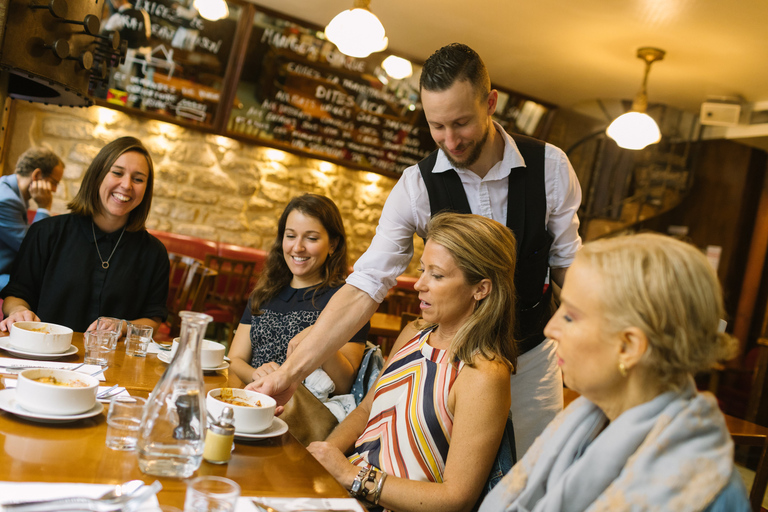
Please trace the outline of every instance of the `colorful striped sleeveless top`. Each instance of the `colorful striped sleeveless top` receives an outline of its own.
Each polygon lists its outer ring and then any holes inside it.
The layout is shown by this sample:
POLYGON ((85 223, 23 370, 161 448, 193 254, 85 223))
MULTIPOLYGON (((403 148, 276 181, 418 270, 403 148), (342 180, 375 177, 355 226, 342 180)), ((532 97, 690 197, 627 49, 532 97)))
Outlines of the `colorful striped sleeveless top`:
POLYGON ((373 405, 366 428, 355 444, 355 453, 348 458, 354 464, 362 466, 368 464, 395 476, 421 481, 442 482, 452 432, 453 416, 448 409, 449 393, 464 363, 452 364, 448 359, 448 351, 433 348, 427 342, 432 328, 420 332, 393 356, 390 364, 379 378, 375 390, 373 405))

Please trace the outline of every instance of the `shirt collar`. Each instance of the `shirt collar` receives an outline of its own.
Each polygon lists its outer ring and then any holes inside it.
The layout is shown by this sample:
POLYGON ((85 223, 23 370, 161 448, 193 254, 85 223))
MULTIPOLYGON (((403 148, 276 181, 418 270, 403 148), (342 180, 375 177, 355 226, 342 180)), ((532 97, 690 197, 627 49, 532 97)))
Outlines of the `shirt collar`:
MULTIPOLYGON (((504 141, 504 150, 502 159, 493 166, 481 181, 488 181, 497 180, 505 178, 509 175, 512 169, 526 166, 525 162, 516 145, 512 138, 496 121, 492 121, 494 127, 501 136, 504 141)), ((442 149, 440 149, 433 170, 434 173, 444 172, 454 168, 449 161, 442 149)), ((461 174, 466 173, 474 175, 472 171, 460 168, 455 170, 461 174)))
POLYGON ((290 286, 286 286, 277 295, 282 301, 287 302, 291 301, 298 292, 297 301, 302 302, 308 300, 312 300, 313 297, 319 297, 328 291, 328 288, 319 288, 315 293, 312 287, 297 289, 290 286))
POLYGON ((20 192, 18 184, 18 176, 15 174, 10 174, 12 175, 3 176, 0 183, 4 184, 10 188, 14 193, 17 197, 21 198, 27 208, 29 207, 28 202, 23 196, 20 192))

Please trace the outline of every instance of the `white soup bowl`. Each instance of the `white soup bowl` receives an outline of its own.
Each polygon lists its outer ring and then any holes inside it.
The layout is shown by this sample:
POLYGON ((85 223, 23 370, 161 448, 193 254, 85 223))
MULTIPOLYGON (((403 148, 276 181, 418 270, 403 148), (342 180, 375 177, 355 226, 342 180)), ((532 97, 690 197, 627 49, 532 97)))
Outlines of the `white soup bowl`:
POLYGON ((253 391, 236 388, 223 388, 231 390, 233 397, 251 404, 252 407, 223 402, 219 398, 222 392, 222 387, 209 391, 206 401, 206 408, 213 417, 218 420, 224 408, 228 406, 233 409, 236 432, 245 433, 257 433, 267 429, 272 425, 276 404, 275 400, 267 395, 253 391), (257 407, 257 403, 262 404, 257 407))
POLYGON ((65 352, 70 348, 73 330, 67 327, 55 324, 44 322, 20 321, 11 325, 9 343, 14 347, 29 352, 44 354, 57 354, 65 352))
POLYGON ((83 413, 95 407, 99 380, 86 374, 68 370, 39 368, 25 370, 19 373, 16 389, 16 402, 23 408, 32 412, 43 413, 53 415, 74 415, 83 413), (40 378, 54 378, 59 384, 40 382, 40 378))

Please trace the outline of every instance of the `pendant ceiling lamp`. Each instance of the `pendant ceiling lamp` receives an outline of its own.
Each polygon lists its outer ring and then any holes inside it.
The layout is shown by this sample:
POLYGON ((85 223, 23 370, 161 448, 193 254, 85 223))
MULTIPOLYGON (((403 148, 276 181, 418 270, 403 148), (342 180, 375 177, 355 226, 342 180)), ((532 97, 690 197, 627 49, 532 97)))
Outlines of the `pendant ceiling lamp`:
POLYGON ((383 25, 375 15, 369 10, 370 0, 354 0, 353 8, 342 12, 332 19, 325 29, 326 38, 336 45, 341 53, 352 57, 361 58, 367 57, 372 53, 385 50, 388 42, 383 25))
POLYGON ((637 57, 645 61, 646 65, 641 89, 635 97, 630 111, 616 118, 607 129, 606 133, 610 138, 614 139, 619 146, 626 149, 639 150, 644 148, 648 145, 659 142, 661 138, 661 133, 656 121, 645 113, 648 105, 647 90, 647 80, 652 62, 664 59, 665 51, 657 48, 644 47, 637 50, 637 57))
POLYGON ((228 7, 225 0, 194 0, 193 5, 197 10, 201 17, 211 21, 216 21, 228 17, 229 13, 228 7))

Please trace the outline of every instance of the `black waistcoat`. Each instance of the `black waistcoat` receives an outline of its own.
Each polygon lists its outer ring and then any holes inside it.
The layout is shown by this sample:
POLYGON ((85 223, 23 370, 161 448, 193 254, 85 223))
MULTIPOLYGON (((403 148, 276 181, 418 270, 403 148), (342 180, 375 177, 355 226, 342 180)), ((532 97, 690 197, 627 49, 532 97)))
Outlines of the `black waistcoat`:
MULTIPOLYGON (((513 138, 527 166, 512 169, 509 176, 507 220, 506 224, 514 233, 517 243, 517 261, 514 280, 517 294, 516 329, 519 351, 523 353, 538 345, 544 338, 543 329, 552 314, 551 307, 551 286, 544 292, 544 285, 549 268, 549 252, 553 239, 546 229, 546 200, 544 162, 545 142, 514 133, 513 138)), ((461 213, 472 213, 459 175, 453 169, 438 173, 432 173, 437 157, 436 150, 418 164, 429 196, 431 216, 446 210, 461 213)))

